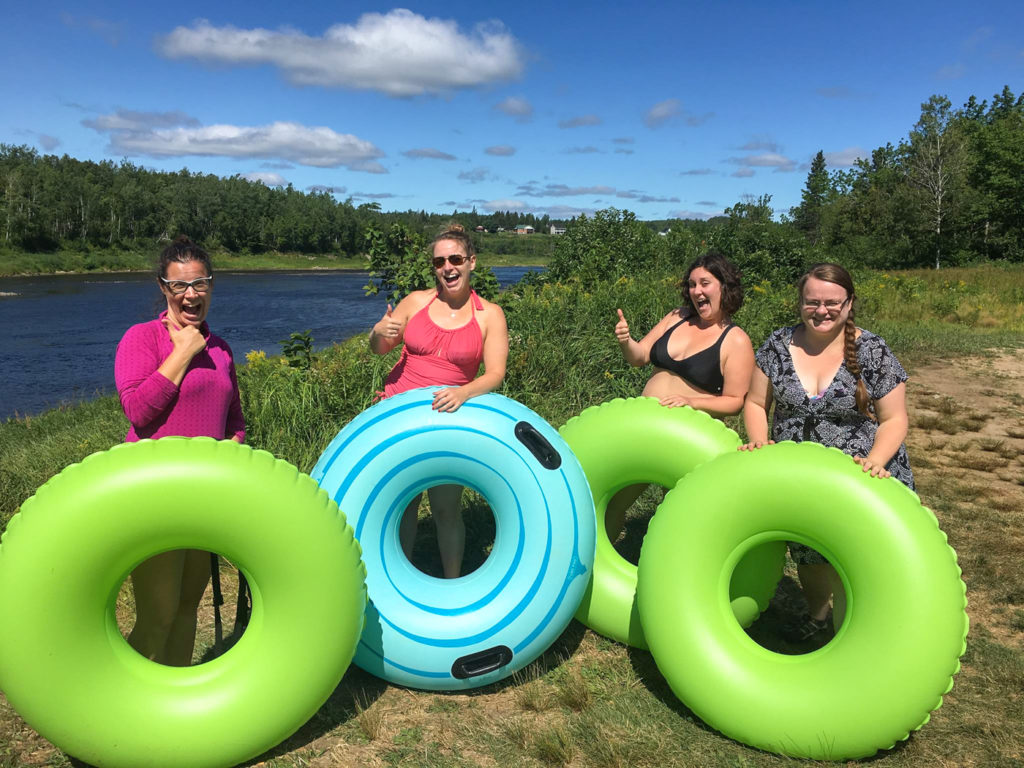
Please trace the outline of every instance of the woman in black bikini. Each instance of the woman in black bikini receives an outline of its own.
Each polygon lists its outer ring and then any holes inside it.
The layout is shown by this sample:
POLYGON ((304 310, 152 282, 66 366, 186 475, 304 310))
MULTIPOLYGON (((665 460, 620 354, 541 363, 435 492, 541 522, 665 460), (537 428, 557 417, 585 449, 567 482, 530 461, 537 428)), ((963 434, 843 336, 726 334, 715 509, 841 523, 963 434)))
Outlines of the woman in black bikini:
MULTIPOLYGON (((752 342, 744 331, 731 323, 731 316, 742 306, 743 296, 739 270, 722 253, 712 250, 695 260, 688 268, 682 280, 684 305, 667 314, 641 341, 634 340, 621 310, 615 332, 625 360, 633 366, 654 365, 655 369, 641 395, 658 398, 662 405, 668 407, 689 406, 720 418, 741 412, 754 366, 752 342)), ((613 542, 618 536, 626 510, 647 486, 637 485, 624 488, 611 500, 606 511, 606 527, 613 542)))

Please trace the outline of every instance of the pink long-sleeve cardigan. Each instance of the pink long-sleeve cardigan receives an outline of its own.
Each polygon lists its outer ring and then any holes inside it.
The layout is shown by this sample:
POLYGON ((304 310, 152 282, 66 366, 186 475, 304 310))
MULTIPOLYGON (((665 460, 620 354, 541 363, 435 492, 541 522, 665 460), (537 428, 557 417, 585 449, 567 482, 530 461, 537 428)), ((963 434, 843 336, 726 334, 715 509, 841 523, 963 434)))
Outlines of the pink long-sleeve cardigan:
POLYGON ((231 438, 244 440, 245 432, 238 385, 231 350, 225 341, 210 332, 205 321, 199 328, 206 340, 206 348, 192 359, 179 387, 156 370, 174 349, 169 334, 161 321, 166 315, 166 310, 157 319, 129 327, 118 346, 115 359, 115 382, 124 411, 131 425, 125 442, 168 436, 231 438))

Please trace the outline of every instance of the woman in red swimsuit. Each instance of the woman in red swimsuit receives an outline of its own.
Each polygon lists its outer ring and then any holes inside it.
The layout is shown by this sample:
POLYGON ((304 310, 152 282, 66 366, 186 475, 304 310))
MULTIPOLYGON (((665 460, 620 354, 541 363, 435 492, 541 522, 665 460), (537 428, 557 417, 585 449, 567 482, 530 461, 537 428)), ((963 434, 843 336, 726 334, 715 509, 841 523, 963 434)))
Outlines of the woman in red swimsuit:
MULTIPOLYGON (((671 311, 638 342, 631 337, 629 326, 621 310, 614 331, 625 360, 633 366, 654 365, 654 370, 641 395, 658 398, 661 405, 668 407, 690 406, 719 418, 741 412, 754 365, 752 342, 744 331, 731 323, 731 316, 742 306, 743 296, 739 270, 722 253, 712 250, 699 257, 688 268, 682 280, 684 305, 671 311)), ((619 536, 626 511, 645 489, 645 484, 626 487, 611 499, 606 512, 606 527, 612 542, 619 536)))
MULTIPOLYGON (((432 243, 432 258, 437 288, 412 292, 393 309, 389 304, 386 313, 370 332, 368 345, 375 354, 385 354, 404 343, 400 359, 385 380, 384 396, 388 397, 417 387, 440 386, 434 393, 433 409, 443 412, 454 412, 469 398, 489 392, 498 387, 504 378, 508 351, 508 335, 504 313, 499 306, 480 298, 470 287, 470 276, 476 265, 475 249, 469 236, 459 224, 453 224, 432 243), (485 373, 476 377, 482 361, 485 373)), ((460 576, 466 531, 460 509, 462 486, 443 485, 428 489, 430 507, 437 531, 438 544, 445 579, 460 576)), ((406 555, 411 557, 417 524, 418 495, 406 508, 401 524, 400 539, 406 555)))

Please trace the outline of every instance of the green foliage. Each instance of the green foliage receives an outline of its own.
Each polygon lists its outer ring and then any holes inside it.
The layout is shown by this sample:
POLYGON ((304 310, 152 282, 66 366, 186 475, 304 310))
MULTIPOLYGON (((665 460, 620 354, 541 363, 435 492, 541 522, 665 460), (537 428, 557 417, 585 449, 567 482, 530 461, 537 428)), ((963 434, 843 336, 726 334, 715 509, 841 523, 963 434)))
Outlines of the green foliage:
MULTIPOLYGON (((367 226, 367 254, 370 265, 369 282, 364 288, 367 295, 374 295, 381 291, 387 292, 389 302, 395 305, 412 291, 433 287, 436 281, 425 236, 411 232, 404 224, 395 223, 386 234, 374 226, 367 226)), ((478 257, 476 267, 471 278, 471 284, 478 294, 488 300, 493 300, 500 291, 499 282, 490 267, 481 265, 478 257)))
POLYGON ((651 269, 660 259, 660 244, 656 235, 629 211, 608 208, 597 212, 589 220, 584 214, 570 222, 565 234, 559 237, 549 269, 550 279, 555 281, 574 280, 587 285, 651 269))
POLYGON ((423 235, 411 232, 404 224, 394 223, 387 233, 372 225, 367 227, 365 236, 367 255, 370 267, 369 277, 370 281, 365 287, 366 295, 373 295, 385 290, 390 303, 396 304, 405 296, 414 291, 428 288, 434 284, 434 273, 429 258, 426 241, 423 235))
POLYGON ((312 364, 314 357, 312 350, 313 346, 313 338, 309 329, 303 332, 294 332, 290 334, 289 339, 282 340, 278 343, 282 346, 282 352, 290 367, 308 369, 312 364))

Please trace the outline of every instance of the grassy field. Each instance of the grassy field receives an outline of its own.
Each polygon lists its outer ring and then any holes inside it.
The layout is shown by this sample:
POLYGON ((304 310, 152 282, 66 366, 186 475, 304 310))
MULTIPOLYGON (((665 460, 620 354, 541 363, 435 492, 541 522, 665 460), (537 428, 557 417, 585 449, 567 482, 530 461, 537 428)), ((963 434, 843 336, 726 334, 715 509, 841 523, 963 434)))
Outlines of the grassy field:
MULTIPOLYGON (((908 448, 923 503, 934 511, 957 553, 967 587, 971 628, 963 667, 943 705, 920 731, 870 761, 885 768, 928 766, 1024 766, 1024 445, 1024 269, 983 269, 858 275, 859 323, 885 337, 910 371, 908 448)), ((807 762, 761 752, 720 736, 674 697, 650 656, 601 637, 573 622, 549 651, 510 680, 464 694, 436 694, 393 687, 353 667, 324 706, 293 736, 250 766, 596 766, 780 766, 807 762)), ((562 286, 522 289, 504 296, 512 340, 505 391, 559 425, 587 405, 640 392, 645 371, 625 368, 610 332, 619 306, 639 334, 670 308, 676 291, 668 278, 656 284, 627 280, 586 293, 562 286)), ((250 442, 309 470, 335 432, 368 404, 393 359, 371 357, 361 338, 324 352, 309 371, 285 367, 279 360, 254 356, 240 376, 250 442)), ((0 527, 45 480, 66 465, 120 441, 126 426, 115 398, 0 424, 0 527)), ((27 765, 67 766, 73 762, 30 729, 0 696, 0 768, 27 765)), ((750 290, 740 321, 757 344, 771 328, 793 320, 792 292, 762 286, 750 290)), ((775 629, 800 599, 789 570, 771 607, 750 632, 764 644, 786 653, 812 650, 777 639, 775 629)), ((485 559, 494 534, 493 519, 483 499, 467 494, 467 569, 485 559)), ((630 516, 619 550, 633 559, 658 495, 649 492, 630 516)), ((414 559, 428 572, 440 572, 431 523, 423 518, 414 559)), ((201 612, 199 659, 210 653, 213 635, 209 594, 201 612)), ((126 628, 133 614, 127 589, 118 601, 118 618, 126 628)), ((225 591, 230 595, 235 581, 225 565, 225 591)))

